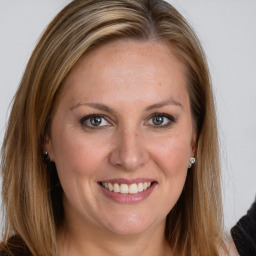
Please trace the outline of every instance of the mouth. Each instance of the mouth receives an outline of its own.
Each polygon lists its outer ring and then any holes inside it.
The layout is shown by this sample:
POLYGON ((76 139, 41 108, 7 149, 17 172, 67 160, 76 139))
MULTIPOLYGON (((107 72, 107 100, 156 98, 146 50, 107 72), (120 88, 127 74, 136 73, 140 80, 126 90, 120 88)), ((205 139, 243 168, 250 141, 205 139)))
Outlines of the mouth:
POLYGON ((138 194, 149 189, 150 188, 157 182, 153 181, 135 182, 130 184, 123 182, 122 183, 116 182, 109 182, 105 181, 107 182, 99 182, 100 186, 101 186, 107 190, 115 193, 122 194, 138 194))

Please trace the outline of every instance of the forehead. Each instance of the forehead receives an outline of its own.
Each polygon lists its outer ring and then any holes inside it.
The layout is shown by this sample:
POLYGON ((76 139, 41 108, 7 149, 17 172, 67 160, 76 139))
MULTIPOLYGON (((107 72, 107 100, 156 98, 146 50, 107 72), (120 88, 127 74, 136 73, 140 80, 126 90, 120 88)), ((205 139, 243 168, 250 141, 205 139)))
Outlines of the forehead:
POLYGON ((120 39, 118 40, 111 41, 91 49, 82 56, 74 66, 71 71, 75 70, 79 70, 80 64, 86 62, 90 61, 92 65, 92 59, 97 58, 98 60, 101 59, 101 62, 94 62, 94 64, 99 65, 103 64, 104 65, 110 62, 118 62, 124 65, 127 61, 127 57, 132 58, 138 64, 138 60, 147 61, 149 65, 152 61, 160 60, 160 62, 164 61, 166 63, 173 64, 175 61, 179 67, 185 71, 185 66, 177 53, 174 48, 170 43, 159 41, 148 41, 128 39, 120 39))
POLYGON ((140 92, 142 93, 151 89, 155 86, 159 87, 164 85, 172 87, 174 92, 176 85, 176 95, 180 92, 181 87, 186 90, 185 66, 177 57, 172 47, 164 43, 160 42, 125 40, 117 40, 119 41, 110 42, 92 50, 82 56, 73 68, 65 80, 64 85, 64 95, 71 94, 77 89, 86 90, 87 94, 95 94, 96 89, 98 94, 101 92, 111 94, 115 92, 124 93, 128 96, 129 92, 134 95, 134 87, 136 87, 136 93, 140 96, 140 92))

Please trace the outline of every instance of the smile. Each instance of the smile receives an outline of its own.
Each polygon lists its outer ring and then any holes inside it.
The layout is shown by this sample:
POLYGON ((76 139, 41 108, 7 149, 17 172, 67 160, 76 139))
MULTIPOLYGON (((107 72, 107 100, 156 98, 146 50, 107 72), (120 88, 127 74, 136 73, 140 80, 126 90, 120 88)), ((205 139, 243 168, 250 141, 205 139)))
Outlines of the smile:
POLYGON ((144 191, 151 187, 152 183, 153 182, 141 182, 137 183, 127 184, 122 183, 122 184, 106 182, 102 182, 101 185, 102 186, 108 190, 114 192, 114 193, 129 194, 136 194, 144 191))
POLYGON ((150 196, 150 195, 154 190, 158 183, 156 180, 150 179, 141 178, 135 179, 127 179, 117 178, 119 179, 103 180, 97 183, 101 189, 101 190, 106 197, 110 199, 115 201, 115 202, 123 204, 138 203, 143 201, 150 196))

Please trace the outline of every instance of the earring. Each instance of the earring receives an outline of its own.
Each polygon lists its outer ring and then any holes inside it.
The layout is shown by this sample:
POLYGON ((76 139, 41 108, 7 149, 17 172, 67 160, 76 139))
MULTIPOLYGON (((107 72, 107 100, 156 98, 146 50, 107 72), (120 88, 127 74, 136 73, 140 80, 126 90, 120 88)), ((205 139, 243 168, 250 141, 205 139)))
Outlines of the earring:
POLYGON ((55 170, 55 163, 52 161, 51 160, 49 155, 47 151, 44 153, 44 161, 46 165, 48 171, 51 172, 54 170, 55 170))
POLYGON ((47 171, 49 172, 50 182, 51 197, 58 198, 59 200, 59 195, 61 198, 62 193, 62 189, 58 176, 56 169, 55 163, 52 161, 51 160, 49 155, 47 151, 44 154, 44 161, 46 165, 47 171))
POLYGON ((50 158, 48 153, 47 150, 44 154, 44 159, 46 164, 50 163, 50 158))
POLYGON ((191 157, 189 161, 188 169, 189 168, 193 167, 192 166, 196 161, 197 160, 193 157, 191 157))

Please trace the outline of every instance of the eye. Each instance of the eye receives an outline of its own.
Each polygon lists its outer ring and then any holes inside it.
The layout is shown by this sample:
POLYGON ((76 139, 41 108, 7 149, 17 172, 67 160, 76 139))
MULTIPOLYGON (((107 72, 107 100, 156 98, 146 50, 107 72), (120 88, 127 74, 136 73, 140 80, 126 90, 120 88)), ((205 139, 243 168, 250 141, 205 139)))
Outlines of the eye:
POLYGON ((84 127, 93 128, 100 128, 105 126, 109 126, 110 124, 106 119, 104 116, 100 115, 88 115, 90 116, 86 116, 81 119, 80 122, 84 127))
POLYGON ((175 122, 175 121, 174 117, 171 116, 167 114, 153 114, 148 121, 148 124, 151 126, 162 128, 170 126, 171 124, 175 122))

